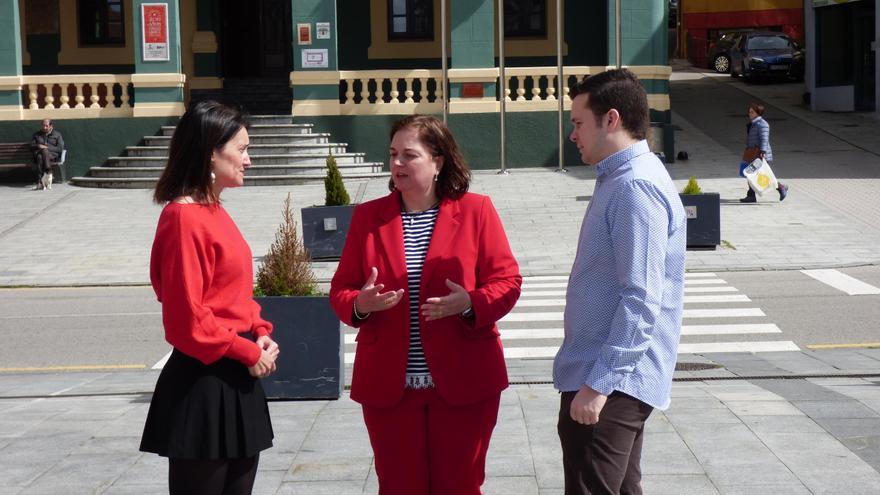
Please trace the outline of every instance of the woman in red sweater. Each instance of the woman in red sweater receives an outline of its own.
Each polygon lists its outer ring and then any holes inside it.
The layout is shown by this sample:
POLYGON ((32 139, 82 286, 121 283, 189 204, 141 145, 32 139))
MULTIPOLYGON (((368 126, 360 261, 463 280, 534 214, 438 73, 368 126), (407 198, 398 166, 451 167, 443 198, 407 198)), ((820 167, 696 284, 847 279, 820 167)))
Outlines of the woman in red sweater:
POLYGON ((245 169, 249 167, 247 123, 241 113, 217 102, 200 102, 183 115, 171 140, 168 163, 155 188, 154 201, 166 205, 160 216, 152 250, 150 269, 151 282, 161 306, 165 337, 174 348, 156 384, 139 450, 169 457, 169 490, 171 494, 250 494, 257 470, 259 452, 272 446, 273 433, 267 404, 259 379, 274 371, 279 348, 271 338, 272 324, 260 318, 260 307, 253 298, 252 252, 219 200, 224 188, 243 186, 245 169))

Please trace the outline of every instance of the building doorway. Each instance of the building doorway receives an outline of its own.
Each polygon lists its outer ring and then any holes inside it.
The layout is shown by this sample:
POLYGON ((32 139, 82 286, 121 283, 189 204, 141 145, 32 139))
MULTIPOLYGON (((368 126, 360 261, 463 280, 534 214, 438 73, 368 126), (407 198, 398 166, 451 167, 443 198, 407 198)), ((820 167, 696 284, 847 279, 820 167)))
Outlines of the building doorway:
POLYGON ((250 2, 243 2, 236 0, 223 0, 221 4, 222 34, 222 52, 224 76, 235 78, 288 78, 291 67, 291 17, 289 0, 258 0, 250 2))

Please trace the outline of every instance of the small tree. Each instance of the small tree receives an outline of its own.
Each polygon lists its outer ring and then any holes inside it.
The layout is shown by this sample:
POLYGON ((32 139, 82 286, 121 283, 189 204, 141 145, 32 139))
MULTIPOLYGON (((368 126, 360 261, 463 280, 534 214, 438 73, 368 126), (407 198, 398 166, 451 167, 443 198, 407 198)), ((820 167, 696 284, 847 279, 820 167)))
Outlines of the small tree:
POLYGON ((333 156, 331 147, 330 153, 326 159, 327 174, 324 181, 326 194, 325 201, 325 206, 340 206, 350 204, 350 198, 346 190, 334 156, 333 156))
POLYGON ((682 194, 686 195, 690 195, 701 194, 702 190, 698 184, 695 176, 691 176, 687 184, 683 190, 682 189, 682 194))
POLYGON ((310 255, 298 236, 289 192, 283 204, 283 218, 276 234, 275 240, 264 258, 261 266, 258 271, 255 292, 256 296, 301 296, 312 295, 316 293, 316 280, 311 268, 310 255))

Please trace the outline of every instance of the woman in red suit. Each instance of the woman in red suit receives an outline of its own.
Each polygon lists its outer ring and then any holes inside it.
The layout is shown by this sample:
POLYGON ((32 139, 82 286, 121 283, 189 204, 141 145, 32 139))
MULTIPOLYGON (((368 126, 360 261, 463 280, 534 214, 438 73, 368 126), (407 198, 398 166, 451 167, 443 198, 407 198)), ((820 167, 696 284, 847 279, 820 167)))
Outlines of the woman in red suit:
POLYGON ((401 119, 392 126, 390 152, 391 194, 356 207, 342 257, 331 284, 331 304, 343 322, 359 329, 350 397, 361 404, 375 459, 381 495, 424 494, 461 495, 480 494, 489 441, 497 418, 501 391, 509 385, 496 322, 512 309, 519 296, 522 279, 499 218, 488 197, 467 192, 471 174, 448 128, 434 117, 416 115, 401 119))

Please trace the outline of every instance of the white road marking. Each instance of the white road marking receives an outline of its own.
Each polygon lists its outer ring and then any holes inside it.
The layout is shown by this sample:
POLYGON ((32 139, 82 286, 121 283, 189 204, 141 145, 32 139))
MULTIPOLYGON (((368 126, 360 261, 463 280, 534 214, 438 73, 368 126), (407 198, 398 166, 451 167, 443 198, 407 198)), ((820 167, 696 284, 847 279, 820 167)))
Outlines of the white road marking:
POLYGON ((801 272, 821 282, 850 295, 871 295, 880 294, 880 288, 868 284, 834 269, 818 269, 814 270, 801 270, 801 272))
POLYGON ((685 294, 692 293, 709 293, 732 292, 739 292, 735 287, 727 286, 710 286, 708 287, 685 287, 684 290, 685 294))
POLYGON ((686 353, 693 354, 699 353, 762 352, 799 351, 799 347, 793 341, 754 341, 750 342, 729 342, 680 344, 678 350, 679 355, 686 353))
POLYGON ((681 331, 681 335, 718 335, 749 334, 782 333, 781 329, 775 324, 719 324, 717 325, 683 325, 681 331))
POLYGON ((154 370, 161 370, 167 362, 171 355, 172 351, 170 351, 151 368, 154 370))
POLYGON ((684 303, 706 303, 739 302, 752 302, 746 295, 736 294, 738 295, 684 295, 684 303))
POLYGON ((567 294, 565 290, 541 289, 536 290, 532 289, 523 291, 520 296, 520 300, 526 298, 533 297, 552 296, 559 297, 563 297, 567 294))
MULTIPOLYGON (((797 351, 801 349, 791 341, 757 341, 755 342, 736 342, 680 344, 678 350, 679 354, 713 353, 720 352, 764 352, 797 351)), ((559 347, 554 346, 550 347, 505 347, 504 354, 506 359, 539 358, 550 359, 555 357, 559 347)), ((350 364, 354 362, 355 352, 346 352, 344 356, 345 364, 350 364)))
POLYGON ((683 318, 722 318, 745 317, 762 317, 767 315, 759 308, 715 308, 711 309, 683 309, 683 318))
POLYGON ((559 306, 564 307, 566 303, 564 300, 552 299, 521 299, 517 301, 515 308, 516 307, 548 307, 559 306))
POLYGON ((563 312, 518 312, 516 313, 509 313, 502 318, 499 322, 521 322, 544 321, 563 321, 563 312))
POLYGON ((560 281, 567 282, 570 276, 564 275, 548 275, 544 276, 534 276, 524 277, 524 281, 560 281))
MULTIPOLYGON (((718 325, 683 325, 681 335, 724 335, 747 334, 759 334, 782 333, 781 329, 775 324, 722 324, 718 325)), ((564 335, 564 328, 505 328, 501 327, 500 332, 503 341, 539 339, 562 339, 564 335)), ((348 345, 356 344, 354 333, 346 333, 344 337, 344 343, 348 345)))
POLYGON ((536 283, 527 282, 523 282, 522 287, 523 290, 538 289, 564 289, 567 287, 567 283, 538 282, 536 283))
POLYGON ((717 285, 726 284, 725 280, 718 278, 709 278, 707 279, 685 279, 684 282, 685 286, 692 285, 717 285))

